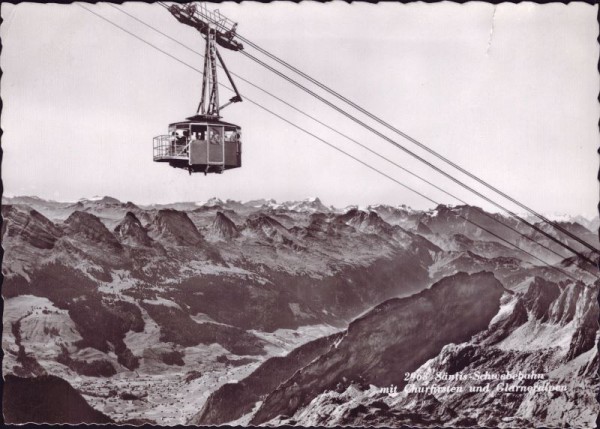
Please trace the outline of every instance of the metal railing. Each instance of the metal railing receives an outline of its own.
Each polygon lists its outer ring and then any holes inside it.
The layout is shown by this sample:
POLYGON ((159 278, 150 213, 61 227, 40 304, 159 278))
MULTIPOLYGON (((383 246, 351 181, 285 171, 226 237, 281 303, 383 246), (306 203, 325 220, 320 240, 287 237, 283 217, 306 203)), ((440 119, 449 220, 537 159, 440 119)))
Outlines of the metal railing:
POLYGON ((208 9, 206 3, 200 3, 195 5, 194 11, 205 21, 215 26, 215 29, 222 34, 234 34, 236 29, 237 24, 221 14, 217 8, 213 11, 208 9))
POLYGON ((216 35, 216 42, 221 46, 236 51, 243 50, 243 45, 239 42, 235 40, 237 24, 220 13, 218 9, 211 11, 206 4, 202 3, 172 4, 168 6, 159 2, 170 11, 177 20, 185 24, 195 28, 207 37, 209 32, 214 32, 216 35))
POLYGON ((167 159, 177 157, 187 158, 188 154, 188 143, 178 143, 177 139, 170 135, 161 135, 153 138, 153 160, 167 159))
MULTIPOLYGON (((182 141, 181 139, 171 135, 161 135, 153 138, 153 159, 155 160, 179 158, 187 158, 189 149, 189 141, 182 141)), ((238 132, 225 132, 223 138, 222 142, 229 143, 237 143, 240 141, 238 132)))

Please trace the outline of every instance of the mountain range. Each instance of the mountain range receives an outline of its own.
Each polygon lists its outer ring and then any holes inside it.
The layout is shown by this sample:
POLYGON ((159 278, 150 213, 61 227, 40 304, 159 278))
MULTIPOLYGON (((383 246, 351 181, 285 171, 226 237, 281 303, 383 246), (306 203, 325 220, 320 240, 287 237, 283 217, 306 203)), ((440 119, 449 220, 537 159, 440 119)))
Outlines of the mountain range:
MULTIPOLYGON (((3 198, 2 216, 4 324, 2 373, 22 389, 57 385, 67 395, 79 395, 89 409, 74 419, 137 423, 178 424, 421 425, 488 426, 590 424, 599 406, 587 388, 598 385, 596 344, 598 270, 521 222, 471 206, 441 206, 425 211, 386 205, 339 209, 323 204, 318 198, 280 203, 268 199, 243 202, 213 198, 205 202, 141 205, 106 197, 59 203, 31 197, 3 198), (485 392, 453 394, 406 394, 403 374, 430 371, 454 374, 473 372, 542 372, 555 382, 570 385, 568 392, 555 396, 506 394, 502 400, 485 392), (377 389, 394 384, 400 393, 393 397, 377 389), (588 412, 568 404, 586 404, 588 412)), ((597 248, 593 221, 559 220, 560 225, 597 248)), ((24 407, 4 402, 5 412, 16 423, 27 420, 24 407)), ((588 249, 569 237, 560 240, 582 253, 588 249)), ((62 417, 47 415, 49 423, 62 417)), ((451 379, 444 386, 460 386, 451 379)))

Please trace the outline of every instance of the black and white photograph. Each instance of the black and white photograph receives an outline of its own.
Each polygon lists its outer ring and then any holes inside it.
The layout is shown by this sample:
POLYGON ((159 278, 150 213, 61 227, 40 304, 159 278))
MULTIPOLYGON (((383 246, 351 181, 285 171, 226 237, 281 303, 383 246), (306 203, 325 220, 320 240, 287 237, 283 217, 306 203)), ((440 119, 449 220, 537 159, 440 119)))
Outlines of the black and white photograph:
POLYGON ((1 3, 0 54, 2 221, 2 423, 199 426, 595 428, 600 411, 598 337, 600 273, 598 152, 600 108, 598 5, 584 2, 555 3, 351 2, 252 2, 1 3))

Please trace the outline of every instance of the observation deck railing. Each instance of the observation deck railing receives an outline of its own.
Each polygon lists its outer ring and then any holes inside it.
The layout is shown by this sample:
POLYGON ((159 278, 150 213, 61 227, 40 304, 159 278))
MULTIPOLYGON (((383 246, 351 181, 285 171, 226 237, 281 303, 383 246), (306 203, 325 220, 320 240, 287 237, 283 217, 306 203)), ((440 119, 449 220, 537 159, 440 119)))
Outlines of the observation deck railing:
POLYGON ((179 143, 177 139, 170 135, 161 135, 153 138, 153 158, 155 161, 164 159, 185 158, 189 157, 188 156, 187 152, 188 148, 188 143, 179 143))

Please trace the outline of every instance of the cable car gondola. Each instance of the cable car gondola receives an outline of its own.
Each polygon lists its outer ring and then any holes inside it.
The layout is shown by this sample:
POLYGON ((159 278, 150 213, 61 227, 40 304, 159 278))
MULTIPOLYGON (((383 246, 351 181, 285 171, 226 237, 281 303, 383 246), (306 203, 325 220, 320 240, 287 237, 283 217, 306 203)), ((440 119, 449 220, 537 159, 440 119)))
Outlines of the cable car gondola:
POLYGON ((224 170, 241 167, 241 128, 236 125, 222 121, 212 116, 204 115, 199 115, 190 118, 186 121, 169 124, 169 135, 154 137, 154 162, 168 162, 172 167, 186 169, 190 172, 217 173, 222 173, 224 170))
POLYGON ((154 137, 153 144, 153 161, 158 162, 167 162, 171 167, 186 169, 190 174, 195 172, 210 173, 221 173, 226 170, 241 167, 241 127, 221 120, 220 111, 230 104, 243 101, 217 48, 217 44, 231 50, 237 51, 243 49, 243 45, 234 40, 236 24, 221 15, 218 10, 211 12, 202 4, 198 9, 195 4, 179 5, 174 4, 169 7, 169 11, 181 22, 194 27, 203 34, 206 40, 204 68, 201 99, 196 114, 182 121, 169 124, 168 134, 154 137), (217 70, 217 60, 221 65, 236 95, 224 105, 219 107, 217 70))

